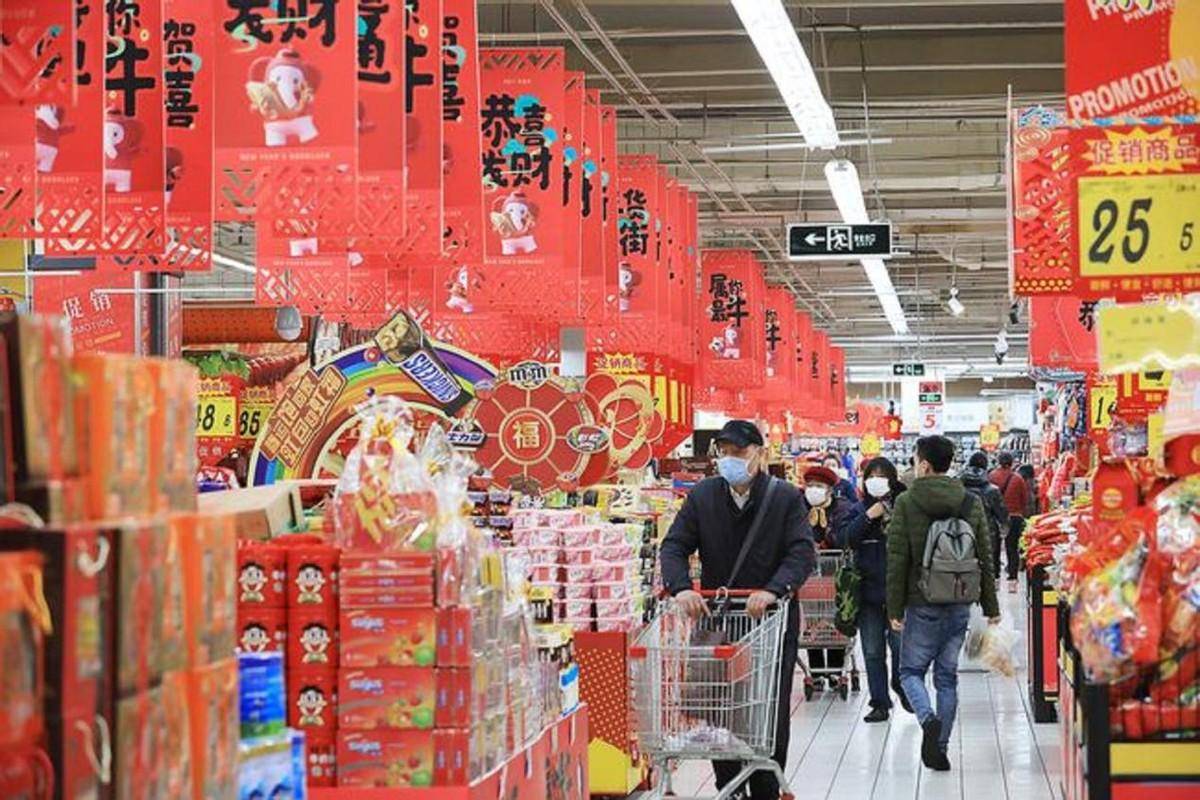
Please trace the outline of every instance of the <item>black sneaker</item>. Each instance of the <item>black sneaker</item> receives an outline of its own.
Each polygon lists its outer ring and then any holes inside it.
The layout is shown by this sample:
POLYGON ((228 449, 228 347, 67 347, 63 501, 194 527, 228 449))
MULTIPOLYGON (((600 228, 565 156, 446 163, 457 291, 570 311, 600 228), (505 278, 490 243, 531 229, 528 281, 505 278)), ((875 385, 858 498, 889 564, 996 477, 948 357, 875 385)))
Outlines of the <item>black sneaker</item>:
POLYGON ((904 710, 909 713, 913 713, 913 709, 906 696, 899 681, 894 681, 891 685, 892 690, 898 697, 901 705, 904 710))
POLYGON ((869 713, 864 717, 863 721, 866 723, 873 723, 886 722, 889 718, 889 713, 887 709, 877 707, 873 707, 869 713))
POLYGON ((945 754, 941 752, 939 740, 941 729, 940 721, 935 715, 922 724, 923 735, 921 746, 921 755, 922 763, 928 768, 941 771, 949 769, 949 764, 945 754))

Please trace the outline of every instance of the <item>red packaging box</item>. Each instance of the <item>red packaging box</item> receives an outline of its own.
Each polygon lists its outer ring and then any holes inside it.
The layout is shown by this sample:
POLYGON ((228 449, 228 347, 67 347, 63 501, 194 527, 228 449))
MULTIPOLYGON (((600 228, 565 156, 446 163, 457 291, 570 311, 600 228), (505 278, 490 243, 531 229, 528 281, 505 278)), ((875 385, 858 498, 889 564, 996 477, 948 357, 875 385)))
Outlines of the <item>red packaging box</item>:
POLYGON ((433 668, 421 667, 388 667, 364 669, 341 669, 339 673, 338 694, 338 726, 340 730, 413 729, 427 730, 434 727, 436 702, 438 697, 437 674, 433 668))
POLYGON ((305 544, 287 547, 287 601, 289 607, 296 608, 317 606, 337 609, 339 585, 339 549, 331 545, 317 544, 305 544))
POLYGON ((469 763, 468 759, 469 731, 462 729, 439 729, 434 732, 435 765, 434 770, 434 783, 438 786, 465 786, 469 780, 469 763))
POLYGON ((339 732, 337 752, 338 787, 416 788, 434 786, 434 747, 433 738, 428 731, 377 730, 368 732, 339 732))
POLYGON ((355 668, 395 666, 434 666, 436 661, 437 616, 433 608, 343 609, 341 613, 341 666, 355 668))
POLYGON ((19 748, 6 748, 0 751, 0 798, 40 798, 46 794, 50 778, 45 772, 44 756, 38 748, 31 746, 23 746, 19 748))
POLYGON ((335 734, 324 735, 310 730, 306 735, 306 755, 308 787, 327 788, 336 786, 337 770, 337 747, 335 734))
POLYGON ((238 606, 252 605, 282 608, 286 607, 287 550, 276 543, 241 540, 238 546, 238 606))
POLYGON ((288 695, 288 723, 291 727, 304 730, 306 734, 331 739, 337 727, 338 687, 337 670, 333 668, 300 668, 289 670, 286 676, 288 695))
POLYGON ((440 666, 459 667, 471 667, 472 643, 471 631, 472 627, 471 609, 463 607, 437 609, 437 662, 440 666))
MULTIPOLYGON (((56 796, 68 799, 102 797, 100 778, 90 762, 89 752, 93 757, 103 740, 101 728, 104 723, 97 723, 97 715, 89 714, 64 718, 50 722, 47 752, 55 768, 55 788, 56 796)), ((4 794, 0 780, 0 797, 20 797, 20 794, 4 794)))
POLYGON ((237 796, 239 725, 239 704, 237 659, 228 659, 191 671, 189 675, 189 690, 191 749, 194 773, 201 778, 195 783, 193 800, 204 800, 237 796))
MULTIPOLYGON (((166 653, 163 636, 167 628, 167 618, 179 619, 181 632, 182 603, 175 609, 168 609, 167 584, 171 581, 182 582, 179 574, 168 569, 168 535, 164 519, 150 522, 122 525, 111 531, 114 566, 110 591, 114 599, 105 623, 115 631, 116 646, 111 674, 116 676, 115 695, 122 696, 141 691, 158 683, 166 662, 180 655, 166 653)), ((181 590, 176 598, 183 598, 181 590)))
POLYGON ((117 800, 140 800, 166 796, 167 765, 164 754, 166 746, 166 716, 161 689, 154 689, 124 698, 117 703, 113 736, 112 772, 117 800))
POLYGON ((188 666, 196 667, 227 658, 233 654, 240 631, 237 626, 238 609, 235 572, 237 539, 232 516, 212 513, 204 514, 174 514, 170 523, 180 536, 185 594, 184 612, 188 666))
POLYGON ((426 553, 409 553, 389 555, 344 553, 341 564, 341 607, 346 608, 368 608, 387 604, 411 606, 432 606, 434 600, 433 555, 426 553), (385 594, 389 601, 385 603, 378 598, 385 594))
POLYGON ((288 614, 287 609, 249 606, 242 606, 238 611, 237 647, 240 652, 264 652, 270 650, 277 650, 286 654, 287 650, 288 614))
POLYGON ((396 588, 361 588, 343 589, 340 604, 342 609, 373 609, 385 607, 433 607, 434 595, 430 587, 421 588, 413 587, 398 587, 396 588))
POLYGON ((335 610, 323 607, 289 609, 287 613, 287 667, 289 671, 306 667, 336 667, 338 663, 338 620, 335 610))
POLYGON ((437 687, 436 728, 464 728, 470 726, 471 674, 469 669, 438 667, 437 687))

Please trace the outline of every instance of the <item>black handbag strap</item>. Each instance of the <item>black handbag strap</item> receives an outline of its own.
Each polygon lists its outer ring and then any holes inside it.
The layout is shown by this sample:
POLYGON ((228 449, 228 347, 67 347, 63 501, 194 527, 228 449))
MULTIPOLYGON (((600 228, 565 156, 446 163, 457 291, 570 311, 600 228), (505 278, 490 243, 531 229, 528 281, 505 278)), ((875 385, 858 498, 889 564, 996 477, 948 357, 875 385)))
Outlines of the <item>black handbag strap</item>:
MULTIPOLYGON (((780 482, 778 478, 772 476, 768 478, 768 483, 761 502, 756 510, 750 527, 746 535, 732 569, 723 588, 727 591, 734 582, 746 559, 764 521, 769 504, 775 493, 780 482)), ((723 614, 727 605, 728 597, 718 597, 720 605, 715 615, 723 614)))

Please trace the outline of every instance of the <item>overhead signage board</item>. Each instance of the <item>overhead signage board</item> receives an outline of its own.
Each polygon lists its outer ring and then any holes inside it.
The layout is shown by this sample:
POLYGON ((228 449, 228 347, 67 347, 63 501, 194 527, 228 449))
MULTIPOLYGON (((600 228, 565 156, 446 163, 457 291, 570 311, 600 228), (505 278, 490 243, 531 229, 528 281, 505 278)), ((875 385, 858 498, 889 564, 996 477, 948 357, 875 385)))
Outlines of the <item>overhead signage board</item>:
POLYGON ((919 384, 918 401, 921 435, 927 435, 942 434, 944 430, 944 384, 939 381, 924 381, 919 384))
POLYGON ((890 222, 862 224, 791 224, 787 226, 789 260, 794 261, 841 259, 855 259, 865 257, 890 258, 892 251, 892 227, 890 222))
POLYGON ((915 362, 907 362, 903 363, 893 363, 892 367, 893 377, 923 377, 926 373, 924 364, 915 362))

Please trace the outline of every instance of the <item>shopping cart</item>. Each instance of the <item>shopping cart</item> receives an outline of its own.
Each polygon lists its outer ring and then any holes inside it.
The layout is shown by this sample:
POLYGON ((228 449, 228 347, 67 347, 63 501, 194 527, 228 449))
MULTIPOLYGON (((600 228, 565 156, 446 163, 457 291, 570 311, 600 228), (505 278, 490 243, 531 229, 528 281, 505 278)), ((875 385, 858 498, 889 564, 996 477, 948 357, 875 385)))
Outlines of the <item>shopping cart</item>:
POLYGON ((759 769, 774 772, 784 798, 793 798, 781 769, 770 757, 774 750, 780 686, 780 665, 787 618, 787 599, 778 602, 756 620, 747 613, 745 605, 750 592, 714 592, 703 592, 714 610, 712 615, 696 621, 683 614, 672 600, 665 601, 631 646, 632 700, 638 718, 638 743, 651 762, 651 789, 646 797, 657 800, 671 793, 671 762, 678 760, 742 760, 744 769, 714 799, 727 800, 759 769))
POLYGON ((836 595, 835 574, 846 553, 841 550, 819 550, 816 570, 795 594, 801 614, 799 646, 805 657, 798 662, 804 674, 804 693, 806 700, 811 700, 817 690, 826 686, 837 693, 842 700, 847 699, 850 691, 860 691, 860 682, 854 651, 854 637, 842 634, 836 627, 836 595), (815 667, 808 662, 808 649, 826 649, 826 665, 815 667), (830 652, 843 652, 841 667, 828 666, 830 652))

